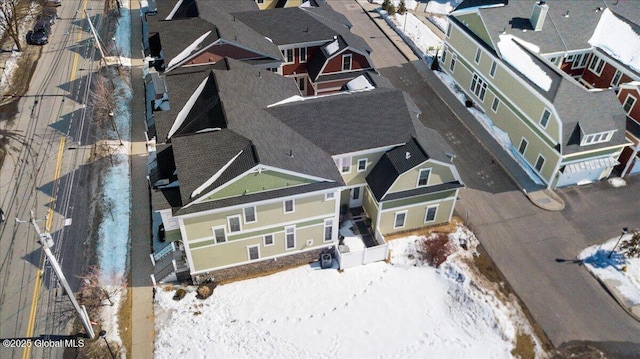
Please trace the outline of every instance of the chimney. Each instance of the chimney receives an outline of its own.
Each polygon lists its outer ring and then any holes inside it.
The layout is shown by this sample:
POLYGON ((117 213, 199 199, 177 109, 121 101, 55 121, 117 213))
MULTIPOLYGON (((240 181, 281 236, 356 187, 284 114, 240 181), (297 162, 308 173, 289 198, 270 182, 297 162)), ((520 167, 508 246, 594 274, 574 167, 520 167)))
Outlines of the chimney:
POLYGON ((541 31, 548 11, 548 6, 545 1, 542 0, 534 4, 532 12, 530 19, 534 31, 541 31))

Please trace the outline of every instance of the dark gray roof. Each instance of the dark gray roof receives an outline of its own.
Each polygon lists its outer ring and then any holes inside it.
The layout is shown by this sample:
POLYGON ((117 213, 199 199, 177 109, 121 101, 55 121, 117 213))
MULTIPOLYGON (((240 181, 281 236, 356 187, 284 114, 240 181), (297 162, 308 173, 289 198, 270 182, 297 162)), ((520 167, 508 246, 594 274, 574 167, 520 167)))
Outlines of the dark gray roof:
POLYGON ((325 151, 333 155, 392 145, 403 144, 416 134, 412 120, 415 116, 402 104, 406 104, 403 92, 399 90, 384 88, 379 88, 368 91, 356 92, 343 92, 333 95, 307 99, 300 101, 278 105, 268 108, 268 112, 299 133, 310 139, 325 151))
POLYGON ((561 119, 563 127, 563 136, 562 140, 563 154, 567 154, 584 151, 585 147, 579 146, 580 137, 576 137, 581 129, 587 134, 598 133, 618 129, 611 140, 605 143, 589 145, 588 149, 595 149, 625 143, 625 121, 626 115, 613 90, 596 91, 590 92, 574 81, 565 79, 561 84, 554 102, 555 107, 561 119))
POLYGON ((422 187, 400 192, 396 192, 387 194, 382 201, 388 201, 428 194, 452 190, 465 187, 465 185, 458 181, 453 181, 432 186, 422 187))
POLYGON ((172 188, 156 189, 151 189, 151 200, 152 208, 157 211, 158 210, 171 209, 180 208, 182 205, 180 194, 180 189, 177 187, 170 187, 172 188))
POLYGON ((414 126, 417 134, 415 138, 422 149, 427 152, 429 158, 446 163, 450 163, 455 155, 453 150, 440 134, 436 130, 426 127, 417 119, 414 119, 414 126))
POLYGON ((309 0, 309 3, 313 6, 304 7, 304 6, 300 8, 308 12, 317 18, 325 18, 342 25, 350 29, 353 25, 344 15, 333 10, 330 5, 327 4, 325 0, 309 0))
MULTIPOLYGON (((507 34, 511 34, 525 41, 539 46, 541 53, 548 53, 587 49, 592 48, 588 43, 600 19, 602 11, 594 11, 598 8, 608 6, 615 13, 627 16, 629 20, 638 22, 640 15, 640 1, 618 1, 588 0, 573 1, 561 0, 547 0, 548 12, 541 31, 533 31, 529 20, 534 2, 530 1, 509 1, 506 6, 480 8, 480 14, 491 38, 495 44, 500 34, 505 30, 507 34), (570 16, 565 16, 568 12, 570 16)), ((466 7, 466 1, 457 8, 458 10, 466 7)))

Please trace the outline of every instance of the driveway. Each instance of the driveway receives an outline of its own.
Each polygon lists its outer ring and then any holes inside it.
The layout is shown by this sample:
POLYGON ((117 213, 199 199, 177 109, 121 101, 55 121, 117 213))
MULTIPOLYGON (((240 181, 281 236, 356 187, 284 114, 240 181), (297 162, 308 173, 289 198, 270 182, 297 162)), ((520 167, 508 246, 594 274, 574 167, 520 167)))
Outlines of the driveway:
MULTIPOLYGON (((584 268, 572 261, 582 249, 616 236, 624 225, 633 227, 638 220, 637 203, 640 203, 640 185, 632 181, 627 187, 612 188, 606 182, 583 187, 576 187, 560 190, 559 195, 567 202, 564 212, 546 212, 533 205, 523 194, 513 180, 513 173, 506 173, 498 159, 505 153, 496 150, 497 144, 482 133, 472 134, 469 130, 477 131, 477 123, 471 123, 465 114, 456 115, 459 104, 433 75, 425 72, 425 65, 409 63, 388 40, 384 41, 384 33, 374 24, 363 10, 349 6, 355 1, 329 0, 329 4, 337 11, 345 15, 353 25, 352 32, 362 36, 374 50, 372 57, 382 75, 388 78, 396 87, 409 93, 422 111, 421 120, 428 126, 440 132, 458 155, 454 162, 468 188, 462 190, 456 210, 467 222, 533 316, 555 346, 587 342, 602 349, 611 357, 634 357, 640 350, 640 324, 628 315, 584 268)), ((515 176, 519 184, 525 182, 515 176)))

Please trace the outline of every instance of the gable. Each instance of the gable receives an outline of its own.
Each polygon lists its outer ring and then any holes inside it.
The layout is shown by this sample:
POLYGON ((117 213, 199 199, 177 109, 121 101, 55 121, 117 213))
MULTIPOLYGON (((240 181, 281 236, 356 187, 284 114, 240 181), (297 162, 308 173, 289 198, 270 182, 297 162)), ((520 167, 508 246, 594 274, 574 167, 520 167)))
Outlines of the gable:
POLYGON ((482 18, 479 13, 473 12, 475 13, 469 13, 456 16, 455 17, 479 38, 492 48, 494 47, 493 42, 490 36, 482 18))
POLYGON ((414 168, 399 175, 397 179, 386 193, 395 193, 410 190, 417 188, 418 177, 421 170, 424 169, 431 169, 428 184, 427 186, 433 186, 444 183, 452 182, 457 180, 454 175, 451 169, 451 166, 438 163, 432 160, 428 160, 415 167, 414 168))
POLYGON ((255 52, 247 50, 229 43, 221 43, 219 42, 209 47, 201 53, 193 57, 183 65, 194 65, 218 62, 225 57, 229 57, 238 60, 262 58, 265 56, 260 55, 255 52))
POLYGON ((243 175, 231 181, 225 186, 216 191, 212 192, 203 199, 203 202, 216 200, 268 191, 305 185, 317 182, 318 181, 307 178, 274 170, 264 170, 260 171, 254 171, 243 175))

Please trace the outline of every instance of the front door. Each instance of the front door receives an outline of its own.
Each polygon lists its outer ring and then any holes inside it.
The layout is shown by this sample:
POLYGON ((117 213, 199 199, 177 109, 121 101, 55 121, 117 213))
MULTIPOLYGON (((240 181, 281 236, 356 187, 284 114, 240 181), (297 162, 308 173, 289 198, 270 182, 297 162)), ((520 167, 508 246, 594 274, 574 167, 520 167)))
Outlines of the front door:
POLYGON ((363 187, 355 187, 350 190, 350 198, 349 207, 351 208, 358 207, 362 206, 362 203, 363 187))

